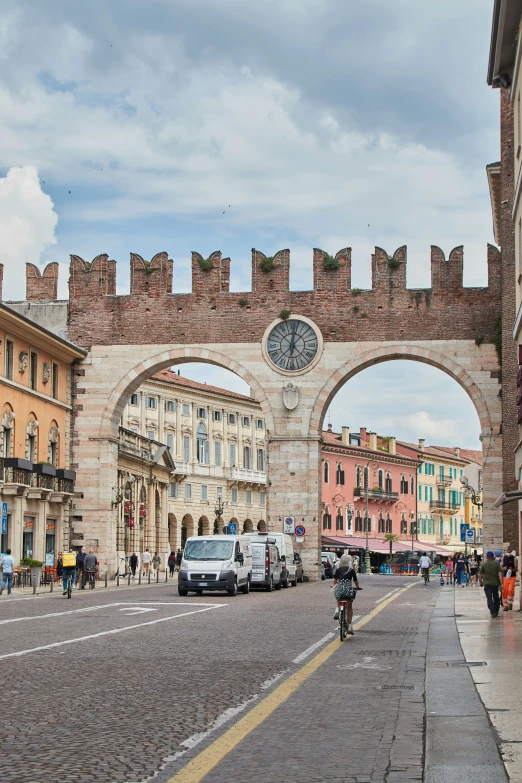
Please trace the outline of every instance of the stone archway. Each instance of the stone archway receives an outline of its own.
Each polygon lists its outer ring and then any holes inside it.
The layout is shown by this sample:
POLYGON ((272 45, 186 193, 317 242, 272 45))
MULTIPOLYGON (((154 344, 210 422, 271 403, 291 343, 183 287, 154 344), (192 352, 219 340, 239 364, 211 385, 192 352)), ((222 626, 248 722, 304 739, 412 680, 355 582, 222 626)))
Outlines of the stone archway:
POLYGON ((260 532, 267 532, 267 526, 265 521, 260 519, 257 525, 257 530, 260 532))
POLYGON ((169 545, 170 551, 176 551, 178 546, 177 537, 177 519, 174 513, 168 513, 168 529, 169 545))
POLYGON ((194 522, 192 516, 189 514, 185 514, 182 519, 181 526, 181 548, 183 548, 185 544, 187 539, 195 535, 194 530, 194 522))
POLYGON ((253 522, 249 519, 245 519, 243 525, 242 533, 250 533, 254 531, 253 522))
POLYGON ((201 516, 198 521, 198 530, 197 532, 198 536, 205 536, 210 534, 210 525, 208 517, 204 516, 201 516))

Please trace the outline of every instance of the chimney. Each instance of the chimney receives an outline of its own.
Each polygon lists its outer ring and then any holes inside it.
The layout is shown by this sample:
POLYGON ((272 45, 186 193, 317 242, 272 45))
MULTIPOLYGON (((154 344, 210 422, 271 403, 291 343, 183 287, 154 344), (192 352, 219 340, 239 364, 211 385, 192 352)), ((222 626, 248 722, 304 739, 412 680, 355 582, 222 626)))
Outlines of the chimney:
POLYGON ((458 459, 460 456, 460 449, 459 447, 455 447, 455 455, 458 459))
POLYGON ((425 440, 424 438, 420 438, 419 441, 419 449, 420 451, 424 451, 425 444, 425 440))
POLYGON ((375 432, 370 432, 369 435, 369 446, 370 450, 376 451, 377 449, 377 436, 375 432))
POLYGON ((388 444, 388 448, 389 454, 394 455, 396 455, 396 438, 394 437, 390 437, 389 440, 388 444))
POLYGON ((364 448, 365 446, 366 448, 366 428, 361 427, 360 430, 360 446, 364 448))
POLYGON ((347 446, 350 445, 350 428, 346 426, 342 426, 342 444, 347 446))

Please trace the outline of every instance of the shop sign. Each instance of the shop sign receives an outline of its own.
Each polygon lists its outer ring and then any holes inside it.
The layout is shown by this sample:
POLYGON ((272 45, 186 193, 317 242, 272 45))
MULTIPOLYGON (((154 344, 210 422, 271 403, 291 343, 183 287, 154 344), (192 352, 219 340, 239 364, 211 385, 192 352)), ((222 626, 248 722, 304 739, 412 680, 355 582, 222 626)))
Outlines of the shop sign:
POLYGON ((34 526, 34 519, 25 517, 24 520, 24 528, 27 530, 32 530, 34 526))

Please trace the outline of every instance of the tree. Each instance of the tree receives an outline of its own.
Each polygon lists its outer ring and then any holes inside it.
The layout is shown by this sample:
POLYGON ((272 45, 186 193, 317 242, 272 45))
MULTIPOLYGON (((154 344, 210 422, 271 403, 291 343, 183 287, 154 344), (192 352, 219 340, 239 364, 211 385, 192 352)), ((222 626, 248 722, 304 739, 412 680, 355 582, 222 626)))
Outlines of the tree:
POLYGON ((395 534, 391 533, 386 533, 383 542, 388 542, 390 547, 390 553, 389 557, 391 562, 392 556, 392 547, 393 543, 396 543, 400 541, 399 537, 395 534))

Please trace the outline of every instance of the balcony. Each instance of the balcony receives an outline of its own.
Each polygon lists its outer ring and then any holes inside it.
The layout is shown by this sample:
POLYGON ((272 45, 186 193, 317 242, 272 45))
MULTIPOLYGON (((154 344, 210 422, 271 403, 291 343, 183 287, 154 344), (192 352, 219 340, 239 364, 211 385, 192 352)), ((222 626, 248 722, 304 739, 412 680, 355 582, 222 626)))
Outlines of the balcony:
POLYGON ((29 460, 18 458, 1 458, 0 463, 0 480, 3 475, 4 485, 2 491, 7 494, 27 497, 34 500, 48 500, 55 503, 66 502, 74 493, 74 483, 76 476, 75 472, 63 469, 58 469, 46 463, 34 463, 29 460))
POLYGON ((445 501, 437 500, 431 500, 429 505, 430 511, 435 511, 444 514, 454 514, 459 511, 460 506, 458 503, 454 503, 445 501))
POLYGON ((152 461, 159 448, 166 445, 122 427, 119 427, 119 440, 118 449, 119 451, 147 461, 152 461))
POLYGON ((435 482, 438 487, 450 487, 454 480, 452 477, 448 476, 438 476, 440 477, 436 478, 436 482, 435 482))
MULTIPOLYGON (((387 491, 383 489, 368 489, 368 500, 372 501, 388 503, 396 503, 399 498, 399 493, 395 492, 387 491)), ((356 487, 354 490, 354 498, 365 499, 366 497, 366 489, 361 487, 356 487)))
POLYGON ((267 480, 265 471, 260 471, 235 467, 225 468, 225 471, 224 471, 230 485, 245 486, 253 486, 266 485, 267 480))

